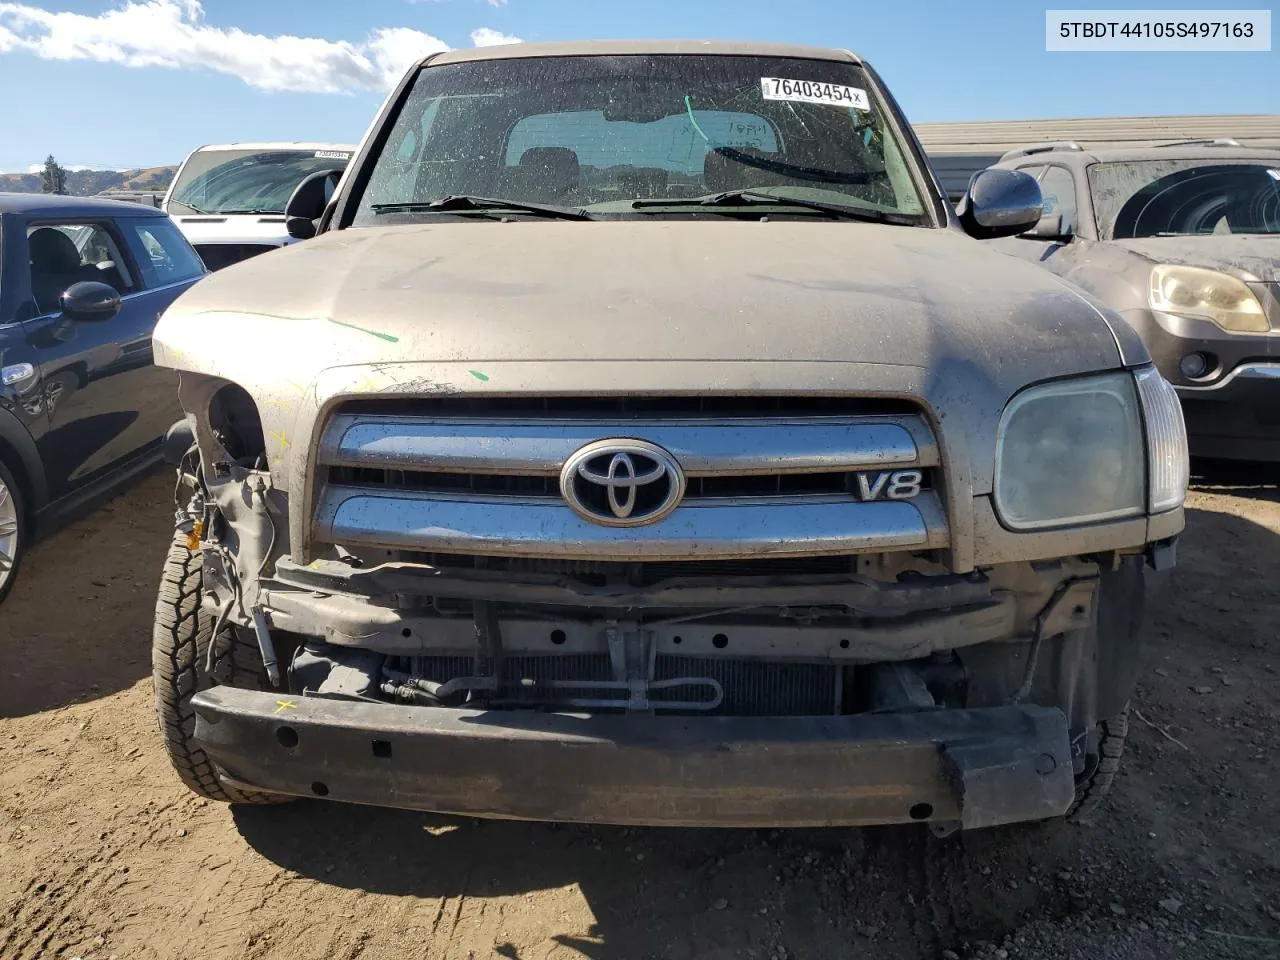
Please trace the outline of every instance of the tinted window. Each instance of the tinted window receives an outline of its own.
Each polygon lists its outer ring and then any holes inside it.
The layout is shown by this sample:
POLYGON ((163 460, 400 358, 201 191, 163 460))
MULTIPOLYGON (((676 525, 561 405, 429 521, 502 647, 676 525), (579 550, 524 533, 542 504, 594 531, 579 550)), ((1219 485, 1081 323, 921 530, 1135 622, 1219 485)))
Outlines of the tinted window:
POLYGON ((178 282, 202 275, 205 269, 201 260, 171 220, 155 218, 151 219, 127 221, 127 226, 136 236, 146 257, 141 258, 141 267, 146 285, 152 287, 178 282))
POLYGON ((1238 234, 1280 234, 1280 164, 1231 158, 1225 162, 1207 162, 1203 160, 1164 160, 1094 164, 1088 170, 1100 237, 1126 238, 1223 233, 1238 234))
POLYGON ((562 148, 573 150, 582 165, 602 169, 619 164, 638 169, 655 168, 682 175, 694 181, 702 176, 707 150, 702 135, 710 142, 772 154, 778 153, 777 138, 769 122, 756 114, 719 111, 700 111, 697 120, 701 133, 693 127, 685 113, 650 122, 623 122, 606 120, 603 111, 580 111, 526 117, 516 124, 508 140, 505 163, 508 168, 517 166, 529 149, 562 148))
POLYGON ((455 193, 587 207, 592 212, 642 216, 631 208, 632 200, 681 198, 743 188, 915 215, 924 211, 905 156, 863 71, 855 64, 837 61, 728 56, 656 55, 510 59, 450 64, 422 69, 394 125, 360 204, 356 224, 372 224, 376 205, 422 203, 455 193))
POLYGON ((94 281, 106 283, 122 294, 135 290, 136 286, 115 239, 105 225, 94 223, 62 223, 33 226, 28 231, 28 243, 33 293, 41 315, 60 311, 59 298, 64 291, 77 282, 94 281))
POLYGON ((1042 195, 1042 215, 1047 216, 1060 213, 1062 220, 1062 235, 1075 235, 1077 220, 1077 208, 1074 179, 1071 173, 1063 167, 1049 166, 1040 180, 1042 195))

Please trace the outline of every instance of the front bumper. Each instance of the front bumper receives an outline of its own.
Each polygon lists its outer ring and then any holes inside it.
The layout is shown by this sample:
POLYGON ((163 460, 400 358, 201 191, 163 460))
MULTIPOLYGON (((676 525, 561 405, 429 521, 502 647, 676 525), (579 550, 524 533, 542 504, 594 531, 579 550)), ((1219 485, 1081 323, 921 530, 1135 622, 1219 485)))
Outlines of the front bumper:
POLYGON ((642 714, 593 716, 507 711, 487 712, 342 701, 216 687, 195 695, 196 741, 214 761, 226 783, 268 792, 418 810, 497 818, 667 826, 802 827, 932 821, 977 828, 1062 815, 1073 801, 1074 783, 1066 717, 1057 709, 1031 706, 819 717, 673 717, 642 714))

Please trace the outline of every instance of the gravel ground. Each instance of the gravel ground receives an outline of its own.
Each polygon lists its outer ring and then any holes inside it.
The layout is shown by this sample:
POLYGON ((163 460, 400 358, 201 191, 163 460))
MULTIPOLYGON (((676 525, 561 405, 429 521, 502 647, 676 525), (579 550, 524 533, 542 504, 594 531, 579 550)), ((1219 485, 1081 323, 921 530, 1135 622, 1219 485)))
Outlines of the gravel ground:
POLYGON ((149 637, 155 588, 170 525, 170 478, 161 472, 34 550, 0 621, 0 958, 342 958, 762 958, 1015 958, 1099 960, 1280 957, 1280 833, 1275 826, 1280 784, 1277 612, 1280 589, 1280 491, 1254 478, 1217 472, 1194 492, 1177 570, 1153 591, 1144 664, 1126 763, 1104 816, 1086 827, 1056 822, 936 839, 919 828, 787 832, 646 830, 485 822, 304 801, 287 807, 234 809, 199 800, 182 789, 162 753, 151 705, 149 637))

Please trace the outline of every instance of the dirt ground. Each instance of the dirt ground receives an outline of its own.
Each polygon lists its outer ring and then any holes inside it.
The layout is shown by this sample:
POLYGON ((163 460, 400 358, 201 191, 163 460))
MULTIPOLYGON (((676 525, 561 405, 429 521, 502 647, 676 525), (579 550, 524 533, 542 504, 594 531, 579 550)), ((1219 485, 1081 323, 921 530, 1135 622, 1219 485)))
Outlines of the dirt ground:
POLYGON ((169 476, 158 474, 34 550, 10 600, 0 611, 0 960, 43 958, 454 958, 860 958, 1280 958, 1280 646, 1280 491, 1273 485, 1218 473, 1194 492, 1176 571, 1152 591, 1148 641, 1126 764, 1104 818, 1087 827, 1054 822, 936 840, 919 828, 788 832, 640 830, 472 821, 305 801, 284 807, 233 809, 186 794, 162 754, 151 703, 149 640, 154 593, 171 517, 169 476))

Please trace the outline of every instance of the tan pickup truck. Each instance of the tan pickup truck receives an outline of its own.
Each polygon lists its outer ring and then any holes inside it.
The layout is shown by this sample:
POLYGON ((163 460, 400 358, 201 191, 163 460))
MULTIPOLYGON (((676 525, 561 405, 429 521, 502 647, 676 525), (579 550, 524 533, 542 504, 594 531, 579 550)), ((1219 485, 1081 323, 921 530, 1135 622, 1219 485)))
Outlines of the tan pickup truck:
POLYGON ((240 803, 300 796, 483 816, 661 825, 839 825, 923 821, 938 833, 1058 816, 1092 804, 1110 785, 1124 740, 1146 575, 1172 565, 1189 471, 1178 400, 1128 326, 1065 282, 974 240, 1023 232, 1041 215, 1035 180, 1012 170, 979 173, 957 213, 947 202, 899 108, 870 64, 846 51, 744 43, 610 42, 511 46, 437 54, 414 66, 384 105, 332 200, 292 204, 289 229, 312 240, 222 270, 186 293, 160 321, 156 362, 180 370, 183 410, 166 443, 184 483, 154 631, 157 705, 174 767, 195 792, 240 803))

